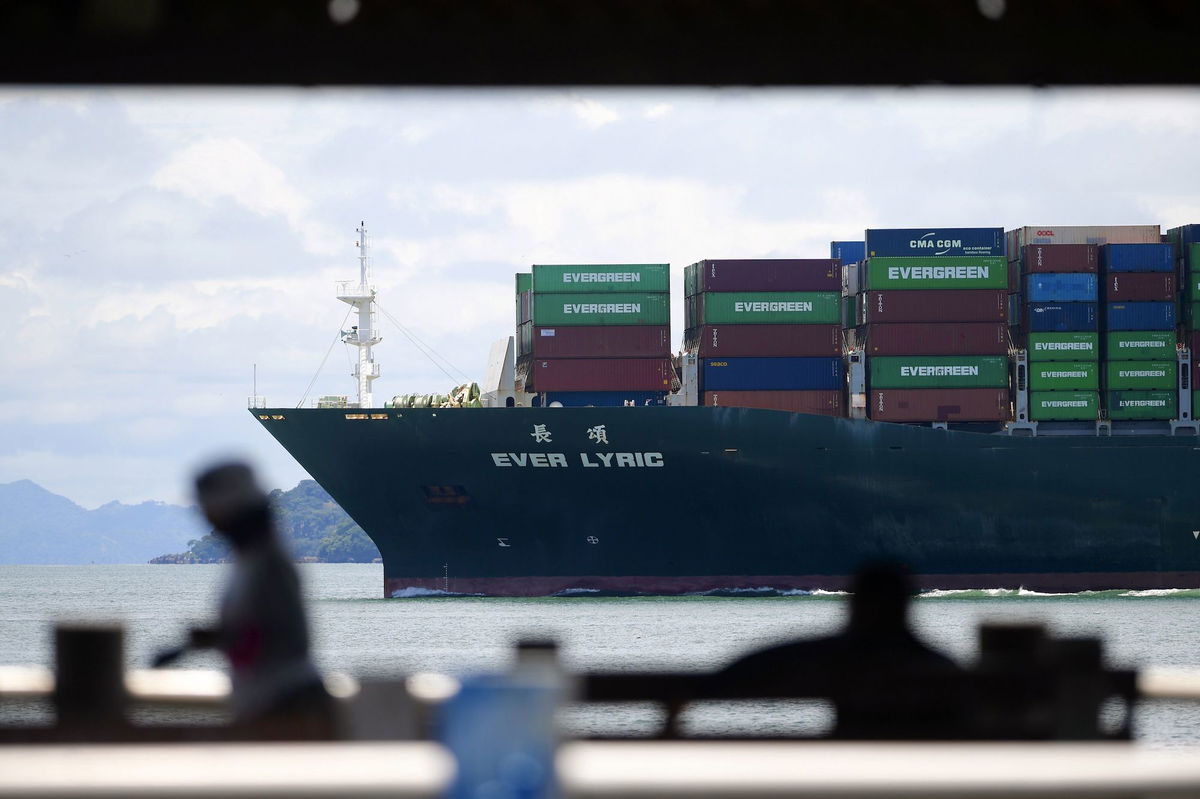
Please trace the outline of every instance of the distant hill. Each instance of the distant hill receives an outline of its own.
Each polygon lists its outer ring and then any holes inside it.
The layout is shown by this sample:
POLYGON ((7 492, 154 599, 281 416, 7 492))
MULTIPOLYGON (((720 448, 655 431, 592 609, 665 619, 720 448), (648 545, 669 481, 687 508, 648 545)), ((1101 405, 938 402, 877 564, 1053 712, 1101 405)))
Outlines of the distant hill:
MULTIPOLYGON (((314 480, 305 480, 289 491, 273 490, 269 495, 275 508, 278 531, 297 560, 313 560, 323 562, 370 562, 379 557, 378 550, 366 535, 314 480)), ((154 563, 204 563, 221 561, 228 557, 228 548, 220 537, 210 533, 189 543, 187 551, 155 558, 154 563)))
POLYGON ((189 541, 202 537, 207 528, 195 509, 156 502, 128 505, 112 502, 94 510, 88 510, 27 480, 0 485, 0 564, 36 564, 143 563, 161 552, 186 547, 189 541))

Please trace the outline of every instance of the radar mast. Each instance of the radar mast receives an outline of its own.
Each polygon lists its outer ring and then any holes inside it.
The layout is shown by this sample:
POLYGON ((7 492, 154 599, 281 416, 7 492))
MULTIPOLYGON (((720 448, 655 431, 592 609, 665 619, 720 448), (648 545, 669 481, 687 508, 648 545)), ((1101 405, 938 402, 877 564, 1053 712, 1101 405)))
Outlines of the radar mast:
POLYGON ((371 347, 382 340, 376 328, 375 301, 376 291, 371 282, 371 260, 369 256, 365 223, 360 221, 360 227, 355 230, 360 235, 356 245, 359 251, 360 277, 357 283, 353 281, 340 281, 337 285, 337 298, 353 307, 357 312, 358 323, 340 334, 342 341, 358 348, 357 364, 352 375, 357 379, 358 393, 358 408, 368 408, 373 406, 371 383, 381 375, 379 365, 373 361, 371 347))

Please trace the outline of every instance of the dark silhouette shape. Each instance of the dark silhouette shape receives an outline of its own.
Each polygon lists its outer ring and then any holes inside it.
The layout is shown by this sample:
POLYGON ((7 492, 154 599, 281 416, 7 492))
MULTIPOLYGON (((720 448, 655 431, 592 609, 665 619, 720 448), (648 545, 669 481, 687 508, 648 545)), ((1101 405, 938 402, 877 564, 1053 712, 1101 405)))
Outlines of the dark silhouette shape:
POLYGON ((714 684, 725 690, 755 694, 827 695, 834 703, 838 718, 832 736, 838 738, 880 739, 952 738, 964 732, 964 702, 960 692, 962 668, 949 658, 924 644, 907 625, 907 610, 913 587, 903 567, 882 562, 866 565, 854 578, 849 618, 843 630, 830 636, 786 643, 746 655, 715 675, 714 684))
POLYGON ((249 467, 240 463, 225 463, 206 470, 196 478, 197 500, 212 527, 230 542, 236 560, 221 602, 217 628, 191 631, 191 646, 219 648, 228 658, 232 683, 232 705, 236 722, 275 724, 281 733, 318 738, 332 725, 332 702, 309 655, 309 635, 297 572, 278 540, 267 495, 259 488, 249 467))

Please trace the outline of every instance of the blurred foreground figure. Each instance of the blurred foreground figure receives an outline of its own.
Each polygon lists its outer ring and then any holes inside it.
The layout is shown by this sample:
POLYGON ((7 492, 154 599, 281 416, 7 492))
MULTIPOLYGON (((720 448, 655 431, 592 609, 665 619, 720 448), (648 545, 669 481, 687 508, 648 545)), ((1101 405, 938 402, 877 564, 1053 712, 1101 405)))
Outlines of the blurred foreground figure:
POLYGON ((233 711, 237 722, 269 723, 283 732, 306 737, 321 736, 332 724, 332 702, 309 655, 309 637, 297 572, 277 539, 268 498, 258 486, 250 468, 240 463, 227 463, 206 470, 196 478, 197 501, 211 525, 230 542, 235 558, 233 573, 222 598, 217 629, 192 631, 193 646, 215 646, 226 654, 231 669, 233 711))
POLYGON ((842 631, 834 635, 782 644, 749 655, 731 664, 716 676, 726 686, 776 689, 785 694, 791 686, 815 688, 833 700, 838 718, 832 736, 836 738, 879 739, 930 739, 959 737, 964 730, 964 699, 955 692, 961 682, 944 678, 962 673, 960 665, 925 644, 908 627, 907 610, 914 590, 906 570, 893 563, 871 563, 859 571, 854 578, 848 621, 842 631))

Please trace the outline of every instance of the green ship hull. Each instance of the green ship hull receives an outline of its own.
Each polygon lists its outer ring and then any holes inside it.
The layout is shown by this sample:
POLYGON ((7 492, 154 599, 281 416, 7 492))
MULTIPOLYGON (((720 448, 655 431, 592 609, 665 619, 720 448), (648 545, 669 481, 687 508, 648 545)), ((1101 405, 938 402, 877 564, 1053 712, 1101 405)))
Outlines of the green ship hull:
POLYGON ((1195 486, 1200 454, 1196 438, 1146 435, 1018 437, 743 408, 621 407, 373 410, 317 409, 254 409, 262 424, 368 533, 383 556, 386 596, 444 593, 526 596, 597 592, 661 594, 842 589, 857 566, 868 558, 897 558, 908 565, 923 589, 1024 588, 1040 591, 1200 587, 1200 493, 1195 486))

